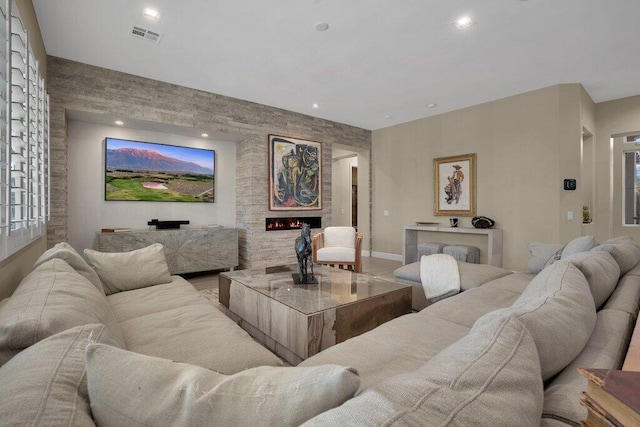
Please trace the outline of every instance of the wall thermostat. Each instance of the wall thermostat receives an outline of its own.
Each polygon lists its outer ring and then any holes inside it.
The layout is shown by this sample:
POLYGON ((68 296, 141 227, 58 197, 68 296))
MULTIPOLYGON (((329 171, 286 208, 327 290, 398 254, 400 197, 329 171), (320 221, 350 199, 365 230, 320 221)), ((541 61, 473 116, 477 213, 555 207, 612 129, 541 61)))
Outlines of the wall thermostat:
POLYGON ((564 179, 564 190, 576 190, 576 180, 574 179, 564 179))

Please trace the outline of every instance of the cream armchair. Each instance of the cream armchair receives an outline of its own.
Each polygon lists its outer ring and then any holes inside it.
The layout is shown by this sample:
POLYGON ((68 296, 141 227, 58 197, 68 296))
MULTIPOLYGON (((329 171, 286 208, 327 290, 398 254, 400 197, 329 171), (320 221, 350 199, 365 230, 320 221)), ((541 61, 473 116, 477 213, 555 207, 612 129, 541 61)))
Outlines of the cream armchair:
POLYGON ((324 231, 313 236, 312 240, 313 254, 313 264, 324 264, 332 266, 337 266, 341 268, 346 267, 358 273, 362 272, 361 255, 361 251, 362 234, 356 232, 353 227, 336 226, 324 228, 324 231))

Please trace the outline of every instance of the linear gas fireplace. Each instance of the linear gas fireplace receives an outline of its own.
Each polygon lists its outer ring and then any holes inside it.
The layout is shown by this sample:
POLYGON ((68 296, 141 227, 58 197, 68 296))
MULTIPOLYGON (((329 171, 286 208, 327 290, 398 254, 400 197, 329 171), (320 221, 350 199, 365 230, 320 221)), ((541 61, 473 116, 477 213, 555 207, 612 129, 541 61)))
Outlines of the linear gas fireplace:
POLYGON ((265 218, 265 231, 273 231, 297 229, 301 229, 303 223, 309 224, 312 229, 317 228, 322 228, 321 217, 317 216, 318 217, 291 217, 269 218, 265 218))

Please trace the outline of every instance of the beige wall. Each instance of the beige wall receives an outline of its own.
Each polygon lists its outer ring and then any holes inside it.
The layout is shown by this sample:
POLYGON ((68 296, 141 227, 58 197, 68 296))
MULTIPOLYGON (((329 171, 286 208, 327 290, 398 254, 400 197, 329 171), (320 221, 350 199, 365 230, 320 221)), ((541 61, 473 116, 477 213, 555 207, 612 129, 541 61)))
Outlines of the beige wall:
MULTIPOLYGON (((10 296, 24 276, 30 272, 34 262, 47 248, 46 238, 40 238, 28 246, 0 263, 0 299, 10 296)), ((34 51, 34 55, 40 63, 40 71, 43 76, 46 76, 46 52, 33 6, 31 0, 17 0, 18 11, 28 33, 30 43, 34 51)))
POLYGON ((634 133, 640 133, 640 95, 596 104, 597 127, 596 136, 596 184, 597 204, 594 217, 595 228, 597 237, 601 240, 614 236, 627 235, 633 236, 636 240, 640 240, 640 226, 622 226, 622 179, 621 160, 623 148, 620 144, 611 144, 611 137, 615 135, 634 133))
MULTIPOLYGON (((580 84, 555 86, 379 130, 373 132, 373 209, 373 252, 401 254, 403 225, 423 221, 448 222, 448 217, 433 216, 433 158, 477 152, 477 213, 496 220, 496 228, 504 229, 504 248, 503 267, 518 270, 524 270, 529 256, 527 244, 532 241, 559 243, 581 235, 581 198, 577 193, 562 190, 562 179, 580 177, 581 102, 585 102, 580 84), (567 210, 574 212, 574 221, 567 220, 567 210), (389 216, 382 215, 385 210, 389 211, 389 216)), ((469 218, 461 218, 461 226, 471 226, 469 218)))

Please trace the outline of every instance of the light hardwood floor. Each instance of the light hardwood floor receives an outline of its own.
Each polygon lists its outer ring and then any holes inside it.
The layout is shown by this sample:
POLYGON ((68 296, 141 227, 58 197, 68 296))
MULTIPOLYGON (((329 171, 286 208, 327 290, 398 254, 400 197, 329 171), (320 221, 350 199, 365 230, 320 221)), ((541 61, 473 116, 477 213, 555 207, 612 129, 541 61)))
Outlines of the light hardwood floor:
MULTIPOLYGON (((393 271, 401 266, 403 262, 371 257, 362 257, 363 274, 364 273, 387 279, 393 279, 393 271)), ((219 272, 206 272, 208 273, 186 275, 185 277, 197 290, 218 289, 218 278, 219 272)))

